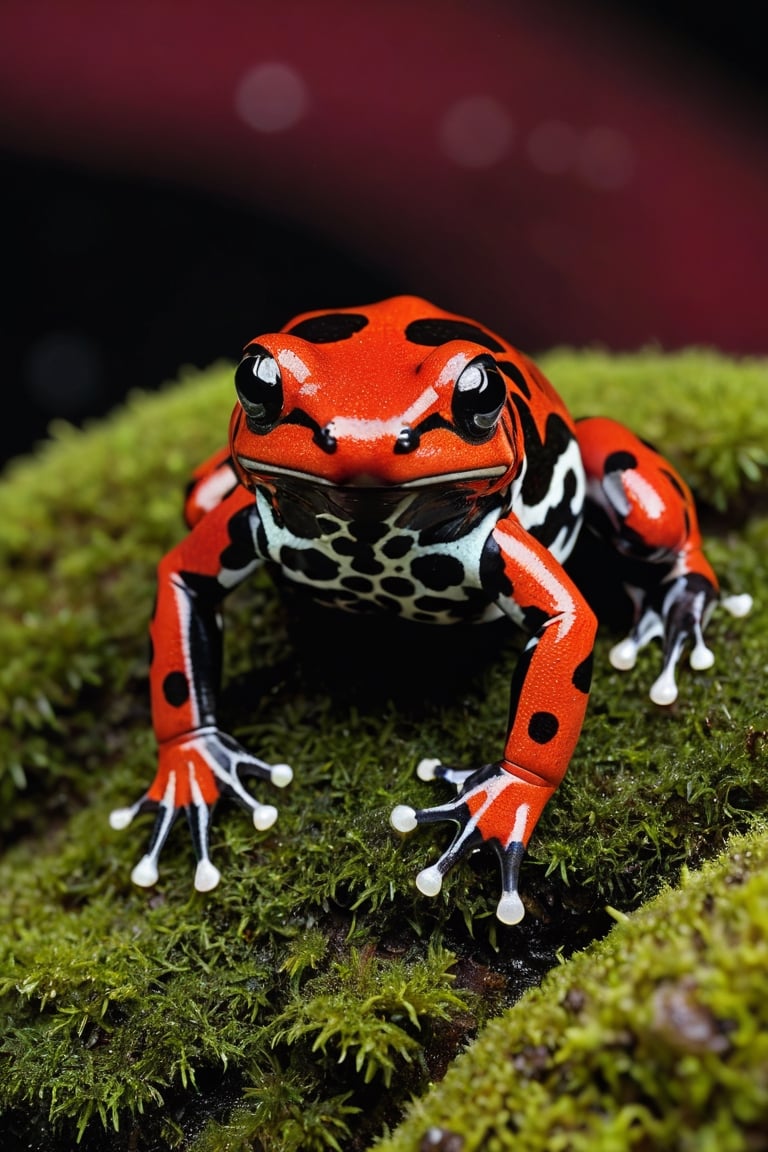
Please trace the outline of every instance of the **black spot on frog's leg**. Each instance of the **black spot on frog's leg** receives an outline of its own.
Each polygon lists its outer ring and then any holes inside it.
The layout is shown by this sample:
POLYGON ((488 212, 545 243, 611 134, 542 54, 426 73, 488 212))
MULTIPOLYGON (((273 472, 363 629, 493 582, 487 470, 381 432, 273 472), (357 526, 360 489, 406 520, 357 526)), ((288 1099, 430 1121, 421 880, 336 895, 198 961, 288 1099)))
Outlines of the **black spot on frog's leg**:
POLYGON ((619 450, 606 457, 604 464, 604 474, 608 474, 612 472, 623 471, 636 468, 638 464, 638 460, 632 453, 623 450, 619 450))
POLYGON ((189 700, 189 685, 186 677, 182 671, 173 671, 166 676, 163 682, 162 689, 164 698, 169 705, 175 708, 183 706, 189 700))
POLYGON ((339 566, 335 561, 318 550, 311 547, 303 548, 295 548, 284 544, 280 551, 280 563, 284 569, 302 574, 310 581, 326 581, 334 579, 338 575, 339 566))
POLYGON ((326 314, 308 318, 301 321, 288 330, 290 334, 311 342, 321 344, 335 342, 348 339, 364 328, 369 322, 367 317, 361 314, 351 313, 326 313, 326 314))
POLYGON ((443 599, 437 596, 425 595, 420 595, 414 602, 415 607, 422 612, 433 614, 438 614, 444 611, 450 610, 451 605, 443 599))
POLYGON ((590 653, 577 667, 573 673, 572 682, 575 688, 579 691, 585 694, 589 692, 591 684, 593 668, 593 653, 590 653))
POLYGON ((546 711, 538 711, 531 716, 528 727, 528 735, 535 742, 542 745, 550 742, 556 736, 559 729, 559 721, 553 713, 546 711))
POLYGON ((465 321, 445 318, 426 318, 412 321, 405 330, 405 336, 408 341, 419 345, 435 347, 453 340, 467 340, 472 341, 494 352, 504 351, 504 347, 488 333, 481 328, 465 321))
POLYGON ((527 381, 519 368, 514 363, 504 360, 498 360, 497 364, 499 368, 509 379, 513 381, 526 398, 530 399, 531 395, 531 391, 527 381))
POLYGON ((570 429, 563 419, 556 413, 551 413, 546 421, 544 440, 540 438, 536 424, 524 399, 515 395, 512 399, 518 412, 523 433, 526 457, 528 464, 522 487, 522 499, 527 506, 534 506, 540 503, 548 493, 556 461, 564 453, 573 437, 570 429))
POLYGON ((359 547, 355 542, 347 536, 339 536, 332 541, 332 548, 338 555, 345 556, 351 556, 355 555, 359 547))
POLYGON ((450 587, 455 587, 461 585, 464 579, 464 566, 457 558, 437 553, 433 553, 417 557, 411 562, 411 571, 415 579, 419 580, 426 588, 436 591, 443 591, 450 587))
POLYGON ((253 536, 251 528, 252 509, 247 507, 242 509, 231 518, 228 525, 229 543, 222 551, 220 557, 221 566, 230 571, 241 571, 254 561, 255 555, 253 536))

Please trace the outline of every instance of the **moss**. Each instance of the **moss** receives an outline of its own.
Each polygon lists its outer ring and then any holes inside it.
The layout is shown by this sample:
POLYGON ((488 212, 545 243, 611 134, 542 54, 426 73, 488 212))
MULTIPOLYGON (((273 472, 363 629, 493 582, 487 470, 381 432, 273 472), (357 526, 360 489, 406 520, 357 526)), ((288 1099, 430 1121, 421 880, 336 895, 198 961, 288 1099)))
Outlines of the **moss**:
MULTIPOLYGON (((599 637, 595 686, 578 756, 533 839, 521 879, 529 915, 518 929, 496 923, 497 866, 485 856, 456 871, 434 902, 417 896, 412 879, 445 841, 445 828, 402 842, 388 829, 387 814, 395 802, 428 803, 435 793, 412 774, 420 757, 437 753, 471 765, 503 741, 509 677, 520 643, 513 631, 493 635, 491 657, 458 633, 412 646, 395 684, 376 676, 355 635, 336 634, 321 663, 312 657, 316 623, 285 610, 264 578, 235 593, 227 607, 226 681, 221 718, 248 747, 295 768, 297 781, 279 797, 280 819, 268 833, 256 833, 239 811, 222 806, 213 829, 213 853, 224 874, 220 888, 208 896, 191 893, 192 850, 183 828, 173 832, 156 890, 139 892, 128 879, 151 825, 143 820, 121 835, 109 830, 107 812, 137 795, 151 777, 154 757, 147 700, 147 629, 157 560, 181 533, 180 497, 192 466, 219 446, 231 402, 231 366, 189 373, 158 396, 134 396, 123 411, 83 432, 59 426, 54 442, 9 468, 0 482, 4 512, 0 528, 0 823, 6 848, 0 866, 0 1011, 0 1133, 8 1147, 81 1148, 365 1148, 449 1067, 456 1053, 556 964, 608 931, 607 904, 625 915, 723 848, 732 829, 747 831, 767 808, 764 682, 768 656, 766 473, 760 449, 768 441, 765 362, 738 362, 699 351, 674 356, 553 353, 543 363, 576 412, 613 411, 661 444, 698 484, 709 505, 707 547, 728 590, 753 592, 757 607, 746 622, 715 615, 710 628, 718 662, 706 674, 683 673, 680 701, 663 712, 644 698, 659 652, 646 652, 629 675, 609 670, 607 629, 599 637)), ((670 937, 690 938, 687 903, 668 915, 670 937)), ((526 1075, 530 1100, 549 1100, 550 1076, 526 1075)), ((623 1114, 614 1146, 632 1146, 635 1121, 623 1114)), ((635 977, 630 955, 621 971, 629 1000, 635 977)), ((750 1132, 751 1119, 734 1117, 731 1133, 750 1132)), ((698 993, 669 991, 672 1007, 698 993)), ((652 1069, 642 1064, 648 1096, 655 1090, 652 1069)), ((725 1055, 708 1054, 715 1076, 725 1055)), ((728 920, 717 902, 712 925, 728 920)), ((524 1068, 541 1061, 526 1049, 524 1068)))
POLYGON ((442 1082, 409 1110, 409 1115, 393 1135, 374 1144, 378 1152, 408 1152, 423 1148, 450 1148, 450 1133, 460 1135, 462 1152, 547 1149, 598 1152, 616 1149, 673 1150, 741 1150, 765 1148, 768 1111, 768 1003, 765 996, 765 959, 768 952, 768 837, 764 828, 732 839, 720 857, 695 874, 684 869, 680 887, 667 889, 632 917, 622 917, 607 939, 593 945, 550 974, 511 1009, 491 1022, 470 1049, 459 1057, 442 1082))

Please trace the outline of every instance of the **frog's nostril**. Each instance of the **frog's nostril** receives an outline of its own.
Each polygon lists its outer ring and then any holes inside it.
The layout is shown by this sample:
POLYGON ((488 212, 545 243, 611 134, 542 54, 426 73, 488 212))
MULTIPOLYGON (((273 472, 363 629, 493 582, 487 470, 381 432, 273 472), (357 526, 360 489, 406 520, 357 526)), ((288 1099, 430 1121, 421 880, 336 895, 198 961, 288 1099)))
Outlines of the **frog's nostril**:
POLYGON ((410 427, 404 427, 400 432, 396 438, 394 451, 398 454, 407 454, 418 449, 420 439, 417 431, 410 427))
POLYGON ((334 427, 332 422, 317 431, 314 438, 319 447, 325 452, 332 455, 337 450, 337 440, 334 434, 334 427))

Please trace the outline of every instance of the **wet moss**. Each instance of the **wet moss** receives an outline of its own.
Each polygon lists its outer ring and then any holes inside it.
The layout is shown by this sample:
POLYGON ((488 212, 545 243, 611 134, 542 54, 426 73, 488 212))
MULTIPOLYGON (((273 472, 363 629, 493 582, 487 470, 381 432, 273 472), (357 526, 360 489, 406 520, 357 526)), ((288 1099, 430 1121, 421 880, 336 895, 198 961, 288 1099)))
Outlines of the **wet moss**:
MULTIPOLYGON (((270 832, 256 833, 238 810, 220 806, 212 841, 223 884, 207 897, 191 892, 192 848, 180 827, 165 850, 160 883, 150 894, 131 887, 129 875, 150 830, 147 820, 118 835, 107 824, 109 810, 135 798, 152 776, 154 755, 147 699, 147 628, 158 558, 181 535, 180 500, 192 466, 220 445, 232 400, 231 365, 188 373, 158 396, 134 396, 124 410, 82 432, 60 426, 54 442, 8 468, 3 478, 0 535, 0 823, 5 849, 0 865, 0 1131, 4 1147, 110 1149, 365 1148, 446 1073, 458 1052, 488 1069, 497 1031, 559 960, 563 965, 532 999, 562 1021, 561 983, 574 964, 599 963, 599 945, 569 960, 608 931, 613 915, 631 915, 681 874, 719 856, 733 830, 747 832, 766 813, 768 737, 764 684, 768 655, 766 464, 760 452, 768 441, 767 364, 696 351, 674 356, 555 352, 542 362, 576 413, 613 412, 665 447, 704 495, 708 550, 727 590, 752 592, 756 609, 744 622, 716 614, 709 632, 719 660, 706 674, 682 673, 680 701, 664 712, 646 701, 659 652, 648 651, 628 675, 609 669, 609 630, 601 631, 588 720, 572 767, 533 838, 521 878, 528 915, 519 928, 502 928, 494 918, 498 879, 493 858, 478 857, 452 875, 434 902, 417 896, 412 879, 446 841, 444 828, 401 842, 388 827, 394 803, 431 803, 435 791, 412 773, 421 756, 438 754, 468 766, 496 755, 505 731, 508 683, 521 641, 510 629, 480 644, 444 629, 409 644, 396 683, 380 675, 364 653, 399 636, 325 635, 278 600, 265 576, 235 593, 228 604, 223 721, 265 759, 292 763, 297 779, 278 799, 281 817, 270 832)), ((668 1062, 655 1073, 647 1038, 615 1049, 622 1076, 593 1061, 574 1089, 587 1131, 636 1073, 643 1086, 610 1123, 611 1148, 636 1147, 636 1110, 645 1108, 665 1134, 676 1115, 668 1062)), ((575 1147, 573 1110, 558 1146, 533 1116, 566 1108, 577 1059, 553 1041, 556 1026, 534 1029, 512 1057, 516 1080, 525 1086, 525 1147, 575 1147), (552 1072, 552 1051, 565 1051, 562 1081, 552 1072)), ((658 1017, 707 1034, 707 1021, 731 1019, 694 984, 662 975, 651 996, 658 1017)), ((505 1055, 460 1132, 466 1142, 485 1123, 490 1140, 505 1140, 512 1089, 505 1055)), ((682 890, 665 892, 665 931, 686 949, 700 931, 682 890)), ((762 947, 761 926, 731 928, 714 880, 709 934, 731 932, 737 948, 762 947)), ((633 967, 634 943, 613 970, 627 1004, 645 1005, 649 977, 633 967)), ((430 1095, 396 1147, 420 1147, 419 1123, 440 1127, 444 1098, 430 1095)), ((726 1027, 727 1049, 702 1051, 696 1089, 720 1075, 737 1043, 726 1027)), ((755 1125, 746 1103, 719 1148, 740 1147, 755 1125)), ((742 853, 745 892, 761 850, 756 838, 742 853)), ((576 1004, 586 969, 578 968, 569 1003, 576 1004)), ((707 961, 689 949, 689 976, 707 961)), ((588 1024, 597 1047, 605 1047, 598 1024, 588 1024)))

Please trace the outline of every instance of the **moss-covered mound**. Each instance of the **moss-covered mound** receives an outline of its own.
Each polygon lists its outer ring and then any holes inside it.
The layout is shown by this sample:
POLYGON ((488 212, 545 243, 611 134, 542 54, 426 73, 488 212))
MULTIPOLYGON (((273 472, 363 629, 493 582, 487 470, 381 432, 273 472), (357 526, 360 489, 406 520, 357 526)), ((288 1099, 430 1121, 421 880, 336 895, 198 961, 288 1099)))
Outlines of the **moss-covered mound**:
POLYGON ((716 613, 708 634, 718 662, 706 673, 682 672, 679 703, 662 712, 646 700, 659 651, 644 652, 635 671, 620 675, 608 666, 609 631, 599 637, 596 680, 584 733, 570 772, 537 829, 521 876, 528 917, 514 929, 496 923, 497 865, 481 855, 451 876, 435 902, 417 895, 412 879, 446 841, 445 827, 402 842, 389 830, 388 813, 395 802, 432 803, 435 787, 417 781, 412 769, 424 754, 471 765, 499 754, 519 637, 506 631, 480 650, 458 633, 440 641, 429 629, 409 651, 396 684, 375 674, 355 632, 323 637, 314 618, 293 617, 263 577, 233 595, 227 609, 223 725, 266 760, 291 762, 297 779, 277 800, 281 815, 273 830, 257 834, 239 810, 221 807, 214 826, 213 853, 224 880, 211 895, 192 893, 193 848, 180 825, 165 850, 159 885, 145 893, 128 881, 152 824, 143 820, 120 834, 109 829, 108 812, 136 798, 152 776, 154 756, 147 701, 147 630, 157 560, 182 532, 179 504, 189 473, 224 437, 232 398, 231 365, 187 374, 159 395, 135 397, 119 414, 83 432, 60 427, 54 442, 9 469, 0 483, 0 831, 5 847, 0 867, 0 1142, 3 1148, 82 1149, 365 1149, 398 1125, 411 1098, 425 1099, 393 1138, 393 1148, 589 1148, 753 1147, 765 1117, 766 1056, 744 1022, 755 1007, 756 956, 768 957, 758 886, 765 850, 759 829, 768 807, 767 742, 768 586, 768 363, 733 362, 709 352, 621 357, 562 351, 541 362, 576 414, 615 414, 661 446, 692 481, 703 503, 707 548, 726 590, 752 592, 757 606, 746 621, 716 613), (670 888, 648 911, 634 912, 681 873, 719 855, 731 832, 751 830, 752 839, 683 889, 670 888), (631 919, 599 944, 612 922, 605 906, 631 919), (444 1086, 428 1092, 465 1048, 444 1086), (520 1000, 559 961, 558 973, 520 1000), (751 1088, 745 1045, 754 1053, 751 1088))
POLYGON ((765 989, 768 948, 768 840, 765 831, 733 838, 726 852, 696 874, 684 874, 681 889, 666 891, 613 930, 609 937, 553 971, 511 1009, 488 1024, 474 1045, 459 1057, 442 1082, 409 1110, 408 1118, 391 1138, 376 1143, 377 1152, 410 1152, 417 1149, 516 1150, 568 1149, 574 1152, 607 1152, 618 1149, 696 1150, 751 1150, 768 1148, 768 1000, 765 989))

